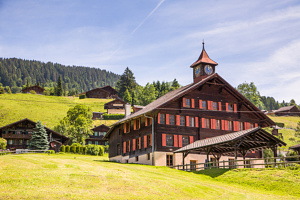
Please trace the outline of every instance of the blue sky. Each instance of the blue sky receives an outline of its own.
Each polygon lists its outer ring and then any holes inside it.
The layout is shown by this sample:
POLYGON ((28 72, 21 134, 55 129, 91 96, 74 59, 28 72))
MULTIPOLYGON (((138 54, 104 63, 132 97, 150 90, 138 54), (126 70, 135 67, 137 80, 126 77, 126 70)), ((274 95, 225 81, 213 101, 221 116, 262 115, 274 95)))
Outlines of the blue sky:
POLYGON ((189 66, 197 59, 202 49, 202 40, 205 39, 205 47, 210 58, 219 63, 216 70, 222 77, 235 87, 240 83, 254 81, 262 95, 274 97, 280 101, 294 98, 299 105, 300 101, 300 1, 255 0, 247 1, 210 1, 190 0, 186 1, 166 0, 121 0, 117 1, 85 0, 51 0, 47 1, 21 0, 0 0, 0 56, 8 58, 13 57, 39 60, 45 62, 49 61, 69 65, 73 65, 95 67, 122 74, 127 66, 134 72, 137 82, 142 85, 154 80, 171 81, 176 78, 182 86, 192 82, 192 71, 189 66))

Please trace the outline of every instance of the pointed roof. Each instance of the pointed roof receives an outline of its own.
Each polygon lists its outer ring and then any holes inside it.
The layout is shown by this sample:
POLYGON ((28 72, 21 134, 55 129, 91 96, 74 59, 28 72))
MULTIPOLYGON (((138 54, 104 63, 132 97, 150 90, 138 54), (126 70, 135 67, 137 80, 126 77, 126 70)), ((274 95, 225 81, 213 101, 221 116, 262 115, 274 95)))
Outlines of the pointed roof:
POLYGON ((203 43, 203 48, 201 53, 197 61, 193 63, 190 67, 192 68, 201 63, 205 63, 209 64, 218 65, 218 63, 217 63, 209 58, 209 57, 206 51, 205 52, 204 43, 203 41, 202 45, 203 43))

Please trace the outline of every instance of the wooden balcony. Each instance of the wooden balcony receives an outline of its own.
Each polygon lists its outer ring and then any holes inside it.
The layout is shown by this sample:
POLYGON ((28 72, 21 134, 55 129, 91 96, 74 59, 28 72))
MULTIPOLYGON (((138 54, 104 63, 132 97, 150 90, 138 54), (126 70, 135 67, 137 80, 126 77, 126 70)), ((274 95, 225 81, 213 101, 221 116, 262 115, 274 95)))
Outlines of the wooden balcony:
POLYGON ((5 139, 31 139, 32 134, 13 134, 9 133, 7 134, 2 134, 2 137, 5 139))

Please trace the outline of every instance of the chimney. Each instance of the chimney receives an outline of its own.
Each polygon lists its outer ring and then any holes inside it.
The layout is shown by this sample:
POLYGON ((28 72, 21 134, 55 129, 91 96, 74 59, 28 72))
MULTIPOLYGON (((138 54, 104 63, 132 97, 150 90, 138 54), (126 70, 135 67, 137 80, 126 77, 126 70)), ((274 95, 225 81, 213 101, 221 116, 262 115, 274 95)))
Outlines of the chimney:
POLYGON ((131 105, 129 104, 125 104, 125 117, 129 116, 130 114, 131 116, 131 105))

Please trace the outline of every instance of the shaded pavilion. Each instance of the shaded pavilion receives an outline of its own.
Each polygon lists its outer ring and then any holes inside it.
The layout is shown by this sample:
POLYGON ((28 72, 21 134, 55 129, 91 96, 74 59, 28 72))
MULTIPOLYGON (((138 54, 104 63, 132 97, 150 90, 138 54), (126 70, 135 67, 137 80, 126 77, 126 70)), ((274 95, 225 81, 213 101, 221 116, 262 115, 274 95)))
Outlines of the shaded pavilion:
POLYGON ((244 161, 248 152, 252 151, 261 150, 269 148, 274 152, 274 157, 277 157, 277 147, 284 146, 287 144, 270 134, 264 130, 260 127, 250 129, 236 132, 223 135, 201 140, 196 141, 186 146, 174 151, 174 153, 183 153, 183 168, 184 166, 184 160, 186 156, 190 153, 196 154, 197 153, 201 154, 205 153, 207 156, 207 162, 209 159, 209 154, 212 154, 216 159, 218 164, 221 156, 230 156, 234 155, 236 161, 238 154, 242 155, 244 161))

